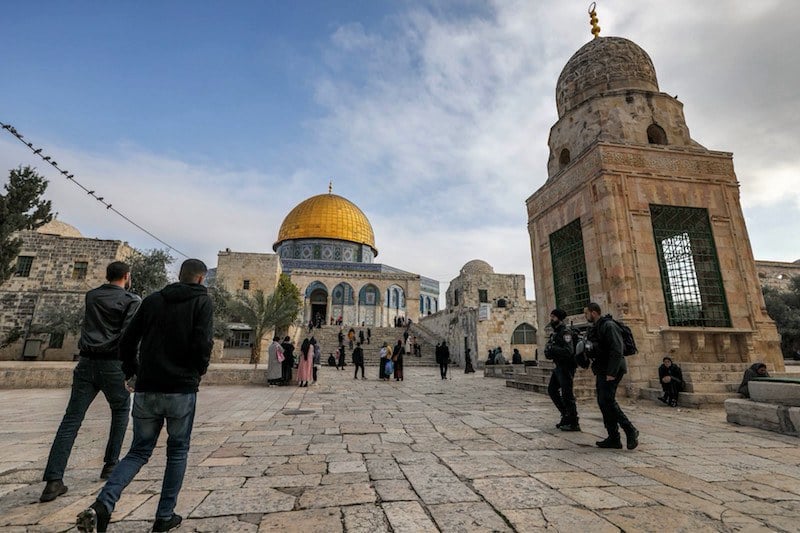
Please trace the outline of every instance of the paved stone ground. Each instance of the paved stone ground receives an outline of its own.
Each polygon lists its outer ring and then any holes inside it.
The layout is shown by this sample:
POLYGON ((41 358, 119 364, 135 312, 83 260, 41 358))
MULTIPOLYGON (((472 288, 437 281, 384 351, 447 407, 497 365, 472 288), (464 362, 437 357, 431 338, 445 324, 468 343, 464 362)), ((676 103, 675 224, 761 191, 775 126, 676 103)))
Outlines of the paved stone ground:
MULTIPOLYGON (((583 433, 562 433, 554 428, 555 412, 547 397, 504 387, 504 380, 455 373, 452 380, 440 381, 436 369, 408 368, 406 382, 378 382, 376 368, 368 368, 370 379, 353 381, 350 373, 322 368, 321 384, 312 388, 210 387, 201 389, 187 475, 176 511, 186 517, 181 531, 413 532, 418 531, 800 531, 800 451, 798 438, 726 424, 724 410, 677 410, 647 403, 625 404, 626 412, 642 432, 639 450, 599 450, 593 444, 604 432, 596 405, 581 404, 583 433)), ((51 503, 38 504, 42 472, 51 441, 66 405, 68 390, 0 390, 0 528, 4 531, 64 531, 71 528, 76 514, 91 503, 97 493, 109 415, 102 398, 94 403, 76 443, 65 479, 69 492, 51 503)), ((165 457, 161 446, 120 500, 110 531, 148 531, 154 514, 165 457)))

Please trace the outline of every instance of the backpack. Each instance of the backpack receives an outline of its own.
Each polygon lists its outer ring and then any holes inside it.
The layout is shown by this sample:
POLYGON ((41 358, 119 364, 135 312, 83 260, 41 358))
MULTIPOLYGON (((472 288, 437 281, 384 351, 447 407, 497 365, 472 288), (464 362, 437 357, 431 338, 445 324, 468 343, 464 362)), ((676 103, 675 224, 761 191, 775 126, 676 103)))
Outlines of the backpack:
POLYGON ((635 355, 638 351, 631 329, 623 323, 615 319, 611 318, 612 321, 619 327, 623 342, 623 356, 630 356, 635 355))

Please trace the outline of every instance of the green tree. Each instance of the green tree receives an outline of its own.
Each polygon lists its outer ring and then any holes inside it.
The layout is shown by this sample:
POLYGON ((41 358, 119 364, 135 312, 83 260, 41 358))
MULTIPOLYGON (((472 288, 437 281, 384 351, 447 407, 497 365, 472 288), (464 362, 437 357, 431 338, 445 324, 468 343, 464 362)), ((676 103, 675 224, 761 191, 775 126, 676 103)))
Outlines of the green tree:
POLYGON ((131 268, 131 291, 140 296, 144 297, 155 291, 159 290, 169 283, 167 268, 175 259, 171 256, 167 250, 151 249, 153 250, 142 251, 136 250, 133 255, 129 257, 127 261, 131 268))
POLYGON ((259 364, 261 357, 261 340, 267 332, 274 329, 276 333, 284 330, 295 321, 302 304, 302 300, 298 287, 292 283, 287 275, 281 274, 274 292, 267 296, 260 290, 255 291, 251 294, 242 291, 234 299, 231 306, 231 315, 236 316, 251 327, 254 335, 253 345, 251 349, 251 364, 259 364))
POLYGON ((9 279, 14 271, 15 267, 15 260, 18 255, 22 245, 22 239, 12 236, 15 232, 23 230, 33 230, 52 220, 51 202, 43 200, 42 196, 46 189, 48 182, 31 167, 26 166, 10 170, 8 183, 4 185, 5 194, 0 194, 0 284, 9 279))
POLYGON ((234 300, 234 296, 225 287, 224 281, 220 278, 216 278, 209 286, 209 293, 214 307, 213 328, 215 338, 226 339, 229 333, 228 324, 233 321, 231 313, 234 300))
POLYGON ((800 276, 794 276, 790 282, 789 291, 781 291, 774 288, 764 287, 763 290, 767 311, 770 317, 775 321, 778 332, 781 336, 781 349, 784 357, 791 357, 796 350, 800 349, 800 276))
MULTIPOLYGON (((30 333, 37 334, 59 335, 63 336, 67 334, 74 335, 79 334, 84 316, 84 305, 77 301, 69 303, 66 303, 60 306, 49 309, 31 325, 30 333)), ((49 348, 45 348, 41 358, 44 359, 46 353, 49 348)))

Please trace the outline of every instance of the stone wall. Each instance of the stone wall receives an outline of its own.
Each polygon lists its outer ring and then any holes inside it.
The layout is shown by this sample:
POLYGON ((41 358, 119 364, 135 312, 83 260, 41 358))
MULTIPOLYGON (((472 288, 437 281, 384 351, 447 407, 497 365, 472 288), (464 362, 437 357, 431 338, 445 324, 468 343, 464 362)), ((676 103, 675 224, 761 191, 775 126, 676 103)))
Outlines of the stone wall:
POLYGON ((262 291, 266 296, 274 291, 281 272, 281 263, 277 254, 265 253, 252 253, 236 252, 228 250, 218 252, 218 259, 216 275, 216 282, 222 284, 226 289, 234 294, 241 290, 262 291), (245 281, 249 282, 246 290, 245 281))
POLYGON ((23 231, 18 234, 24 242, 19 255, 33 258, 29 277, 13 276, 0 287, 0 339, 5 339, 10 332, 16 328, 24 333, 19 340, 0 350, 0 360, 16 360, 22 357, 25 340, 40 341, 40 348, 36 354, 37 359, 56 360, 72 360, 77 350, 77 337, 66 335, 61 348, 48 348, 49 334, 26 335, 30 324, 41 323, 50 311, 82 307, 85 292, 104 283, 107 264, 117 260, 126 260, 134 250, 123 241, 46 234, 35 231, 23 231), (76 262, 87 262, 85 279, 77 279, 73 277, 76 262))
POLYGON ((787 293, 790 290, 791 278, 800 276, 800 260, 792 262, 762 261, 755 261, 758 278, 762 286, 774 288, 787 293))
MULTIPOLYGON (((783 369, 778 336, 773 322, 766 314, 747 232, 739 201, 739 189, 733 169, 731 154, 700 149, 649 145, 639 146, 598 143, 576 161, 527 200, 539 326, 539 342, 543 342, 543 332, 549 308, 556 307, 549 239, 550 234, 578 218, 581 222, 590 298, 599 303, 604 310, 624 319, 633 330, 641 355, 629 360, 633 384, 643 384, 666 353, 677 360, 699 362, 744 362, 761 360, 783 369), (650 203, 707 209, 714 238, 731 324, 729 328, 674 327, 669 325, 649 208, 650 203)), ((569 318, 578 324, 584 321, 581 314, 569 318)))

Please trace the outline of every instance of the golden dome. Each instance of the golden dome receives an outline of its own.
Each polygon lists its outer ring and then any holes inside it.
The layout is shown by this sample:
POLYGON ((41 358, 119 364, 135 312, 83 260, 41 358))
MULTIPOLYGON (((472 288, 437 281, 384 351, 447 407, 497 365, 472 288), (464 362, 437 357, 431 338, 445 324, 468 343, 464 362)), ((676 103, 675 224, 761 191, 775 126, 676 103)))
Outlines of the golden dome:
POLYGON ((370 246, 377 256, 377 250, 375 246, 374 233, 370 222, 364 214, 355 204, 340 196, 329 193, 311 197, 302 202, 289 212, 281 226, 273 249, 276 250, 279 244, 287 240, 317 238, 343 240, 370 246))

